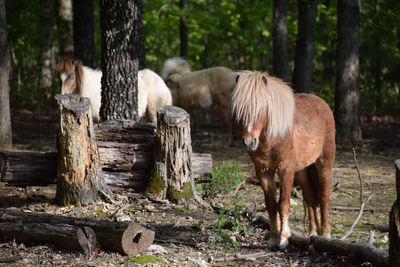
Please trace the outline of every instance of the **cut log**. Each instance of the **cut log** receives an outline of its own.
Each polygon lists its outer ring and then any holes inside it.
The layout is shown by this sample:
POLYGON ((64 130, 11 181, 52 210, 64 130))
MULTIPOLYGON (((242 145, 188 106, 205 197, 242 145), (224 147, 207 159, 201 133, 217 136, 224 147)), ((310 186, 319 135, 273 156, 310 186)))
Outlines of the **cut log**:
MULTIPOLYGON (((58 153, 54 152, 0 152, 0 181, 13 186, 44 186, 56 183, 58 153)), ((119 192, 123 190, 131 189, 137 192, 143 192, 147 184, 150 174, 151 167, 137 161, 134 159, 141 156, 132 153, 130 161, 132 166, 129 171, 123 171, 127 169, 128 162, 122 162, 117 165, 118 160, 116 155, 111 154, 110 151, 103 152, 108 149, 98 145, 100 157, 100 164, 102 165, 104 180, 113 192, 119 192), (109 155, 102 158, 102 153, 106 153, 109 155)), ((212 161, 211 154, 192 153, 192 176, 195 178, 209 177, 212 169, 212 161)), ((147 159, 142 159, 153 162, 153 154, 145 152, 147 159)), ((141 150, 135 150, 134 153, 143 154, 141 150)), ((126 155, 124 152, 117 152, 116 154, 122 153, 126 155)), ((127 161, 130 159, 126 157, 127 161)))
POLYGON ((25 186, 23 185, 40 186, 47 185, 55 181, 57 170, 57 164, 58 154, 54 152, 45 153, 41 152, 0 152, 0 175, 1 181, 14 185, 18 185, 25 186))
MULTIPOLYGON (((75 244, 76 248, 88 249, 89 252, 94 249, 97 239, 102 249, 118 252, 125 255, 133 256, 146 250, 152 243, 154 239, 154 232, 140 225, 134 223, 120 222, 100 221, 91 219, 86 219, 38 213, 29 213, 12 210, 0 209, 0 234, 8 239, 15 237, 19 242, 40 243, 52 243, 63 248, 74 249, 71 243, 75 244), (58 235, 58 240, 53 240, 51 231, 46 229, 56 229, 60 227, 65 227, 64 232, 69 233, 71 237, 77 237, 70 241, 67 239, 63 240, 63 235, 58 235), (32 228, 39 231, 34 234, 28 234, 25 236, 24 232, 30 232, 32 228), (77 229, 81 229, 79 235, 83 235, 79 240, 76 233, 77 229), (40 233, 40 225, 44 227, 40 233), (47 239, 44 238, 49 235, 47 239)), ((64 233, 59 231, 58 233, 64 233)))
POLYGON ((99 191, 111 195, 111 192, 105 183, 99 159, 96 142, 92 116, 92 110, 89 98, 80 97, 80 96, 66 94, 68 95, 56 95, 59 111, 59 116, 58 155, 57 190, 55 200, 59 205, 66 205, 79 203, 82 205, 87 205, 94 202, 99 199, 99 191))
POLYGON ((389 222, 389 266, 400 266, 400 159, 395 160, 396 183, 396 188, 397 196, 396 200, 393 205, 390 213, 389 222))
POLYGON ((92 252, 95 247, 96 243, 89 243, 93 240, 84 237, 83 230, 79 227, 71 225, 60 224, 36 223, 24 224, 18 223, 0 222, 0 235, 2 241, 11 241, 15 239, 18 242, 29 244, 53 244, 58 247, 69 250, 79 250, 89 254, 92 252))

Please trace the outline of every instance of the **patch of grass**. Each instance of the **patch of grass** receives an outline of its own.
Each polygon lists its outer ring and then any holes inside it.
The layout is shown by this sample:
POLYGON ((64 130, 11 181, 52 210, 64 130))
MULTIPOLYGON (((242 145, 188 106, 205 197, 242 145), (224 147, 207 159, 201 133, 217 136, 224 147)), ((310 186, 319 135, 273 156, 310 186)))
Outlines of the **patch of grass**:
POLYGON ((214 234, 210 240, 213 243, 219 243, 222 247, 226 249, 233 248, 240 248, 241 243, 237 240, 239 236, 249 236, 253 234, 246 224, 242 224, 241 219, 241 213, 243 209, 242 199, 240 198, 235 199, 233 208, 225 210, 221 210, 217 217, 217 221, 214 227, 215 227, 214 234))
POLYGON ((207 198, 215 198, 219 194, 227 194, 230 192, 240 183, 244 176, 243 170, 239 163, 235 162, 224 162, 219 166, 214 167, 211 172, 211 177, 208 182, 203 184, 202 188, 203 196, 207 198))
POLYGON ((145 264, 157 262, 162 262, 165 260, 162 258, 150 255, 140 255, 142 256, 131 257, 130 256, 129 261, 133 262, 137 264, 145 264))

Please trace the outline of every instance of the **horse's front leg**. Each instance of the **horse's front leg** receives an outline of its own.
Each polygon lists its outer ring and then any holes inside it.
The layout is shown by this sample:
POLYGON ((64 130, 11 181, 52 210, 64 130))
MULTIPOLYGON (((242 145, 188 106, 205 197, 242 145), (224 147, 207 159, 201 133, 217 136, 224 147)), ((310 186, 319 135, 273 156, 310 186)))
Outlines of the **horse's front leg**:
POLYGON ((278 214, 278 207, 275 196, 276 194, 276 188, 274 178, 274 172, 265 168, 262 164, 255 164, 256 168, 256 174, 264 193, 266 207, 269 217, 270 223, 270 227, 269 238, 267 244, 269 248, 274 248, 279 245, 280 221, 278 214))
POLYGON ((279 210, 281 223, 281 227, 279 247, 281 249, 285 249, 289 244, 289 238, 291 234, 289 225, 290 203, 290 197, 294 179, 294 171, 290 170, 282 170, 278 173, 280 180, 280 187, 279 210))

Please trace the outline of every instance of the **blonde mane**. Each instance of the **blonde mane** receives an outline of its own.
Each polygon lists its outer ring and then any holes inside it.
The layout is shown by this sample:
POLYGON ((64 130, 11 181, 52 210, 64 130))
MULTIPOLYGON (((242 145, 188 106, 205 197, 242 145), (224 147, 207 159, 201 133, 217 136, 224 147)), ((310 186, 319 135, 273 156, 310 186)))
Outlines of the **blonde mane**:
POLYGON ((270 76, 266 73, 262 73, 257 71, 243 71, 237 73, 239 75, 236 86, 232 94, 231 102, 232 114, 234 114, 236 121, 247 127, 252 124, 258 119, 260 115, 267 114, 268 125, 266 128, 266 134, 267 138, 283 137, 287 131, 292 131, 293 125, 293 119, 295 108, 294 96, 291 88, 281 80, 270 76))

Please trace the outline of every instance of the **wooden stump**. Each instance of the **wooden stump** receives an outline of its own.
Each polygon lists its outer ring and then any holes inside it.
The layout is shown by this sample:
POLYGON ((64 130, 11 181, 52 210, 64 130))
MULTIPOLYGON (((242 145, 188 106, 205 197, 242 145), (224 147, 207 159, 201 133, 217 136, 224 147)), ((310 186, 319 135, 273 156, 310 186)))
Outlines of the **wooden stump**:
POLYGON ((397 198, 393 205, 390 213, 389 228, 389 266, 400 266, 400 159, 395 160, 396 178, 396 184, 397 198))
POLYGON ((167 106, 159 109, 157 112, 158 123, 157 128, 155 150, 155 167, 150 178, 147 192, 154 194, 162 199, 166 198, 174 202, 184 202, 194 197, 192 186, 192 173, 191 168, 192 162, 192 151, 190 129, 190 121, 189 114, 184 110, 180 108, 172 106, 167 106))
POLYGON ((108 194, 112 194, 105 183, 100 165, 96 143, 92 117, 92 110, 90 100, 76 95, 56 95, 60 114, 59 125, 58 148, 59 154, 57 178, 57 185, 56 202, 60 205, 66 205, 79 203, 82 205, 90 204, 99 199, 99 191, 108 194))

